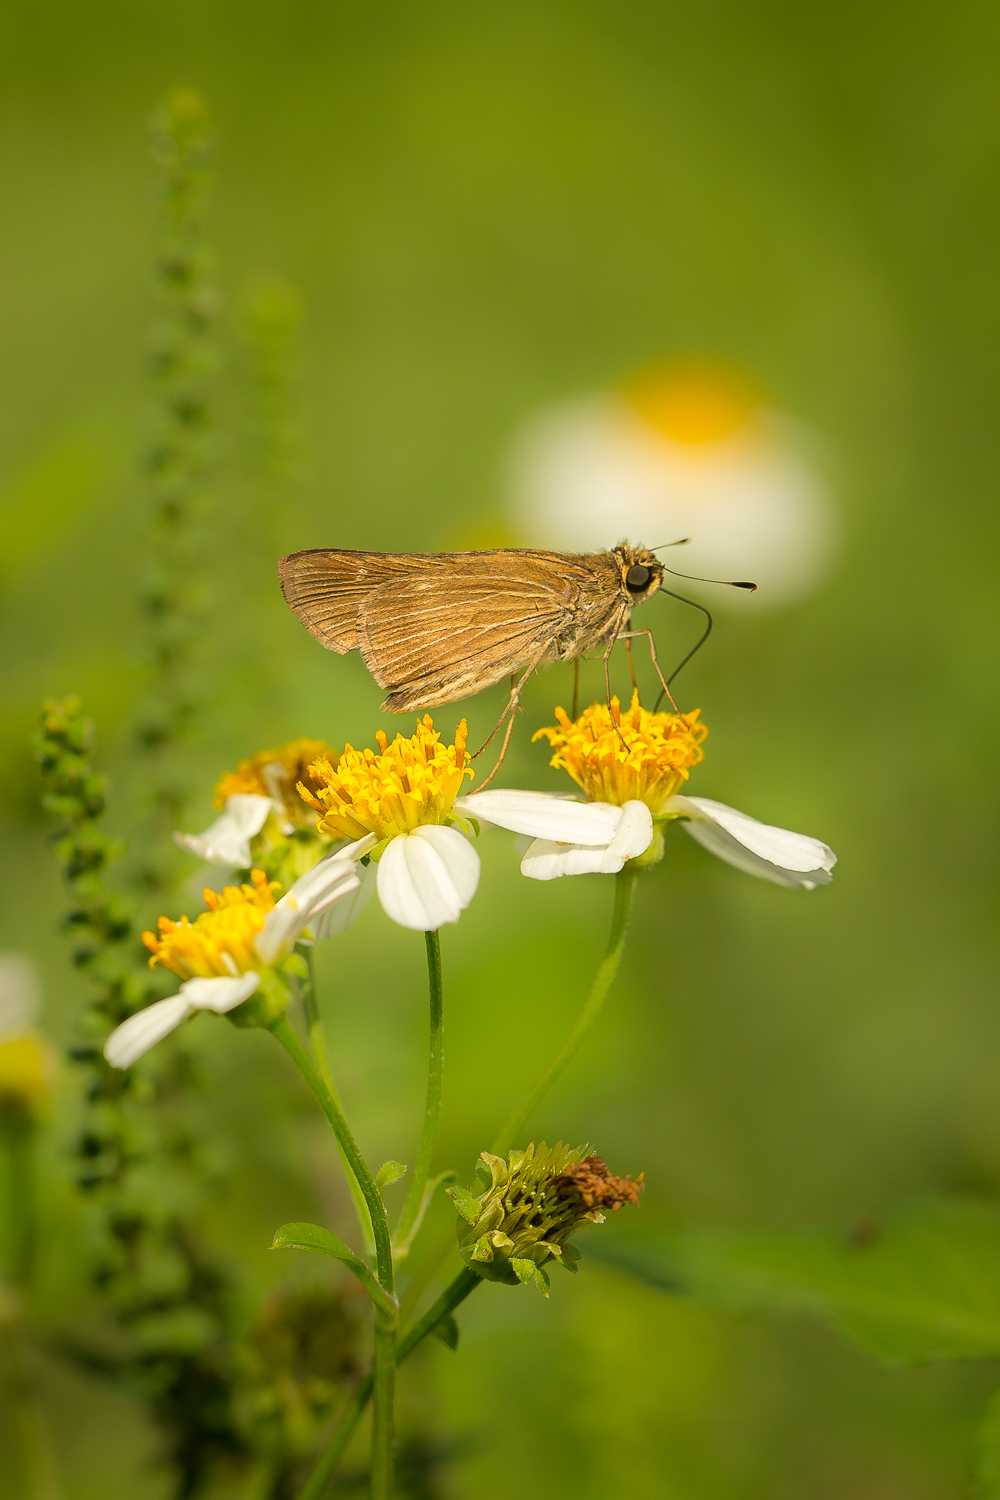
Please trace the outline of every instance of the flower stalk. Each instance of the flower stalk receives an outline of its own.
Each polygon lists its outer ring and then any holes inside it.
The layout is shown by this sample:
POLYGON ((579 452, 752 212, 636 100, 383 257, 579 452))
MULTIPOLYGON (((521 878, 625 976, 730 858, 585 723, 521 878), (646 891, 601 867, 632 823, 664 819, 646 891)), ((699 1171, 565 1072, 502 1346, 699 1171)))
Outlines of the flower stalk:
POLYGON ((430 1010, 428 1072, 425 1115, 417 1157, 406 1200, 394 1237, 396 1261, 405 1258, 428 1205, 429 1196, 427 1188, 440 1119, 444 1061, 443 1038, 443 985, 439 931, 425 932, 430 1010))
POLYGON ((491 1149, 497 1155, 503 1155, 519 1136, 541 1102, 576 1054, 587 1034, 599 1016, 618 971, 626 939, 633 897, 638 871, 628 865, 616 875, 614 905, 606 954, 599 967, 582 1011, 559 1051, 531 1089, 511 1114, 496 1138, 491 1149))

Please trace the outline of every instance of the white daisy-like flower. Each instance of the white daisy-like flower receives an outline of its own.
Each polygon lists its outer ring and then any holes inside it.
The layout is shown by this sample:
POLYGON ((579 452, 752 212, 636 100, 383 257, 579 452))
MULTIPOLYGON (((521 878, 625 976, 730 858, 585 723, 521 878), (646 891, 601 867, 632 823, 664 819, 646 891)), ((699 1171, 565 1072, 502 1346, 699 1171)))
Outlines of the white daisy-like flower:
POLYGON ((142 939, 153 955, 151 961, 170 970, 183 980, 178 993, 149 1005, 118 1026, 107 1039, 103 1053, 112 1067, 127 1068, 199 1009, 228 1015, 262 988, 274 1017, 282 1013, 290 995, 279 970, 301 936, 337 904, 357 891, 360 882, 353 859, 335 855, 317 864, 276 902, 273 885, 262 871, 252 870, 250 884, 203 893, 209 909, 192 922, 183 916, 179 922, 160 917, 158 934, 146 932, 142 939))
POLYGON ((837 856, 818 839, 763 823, 722 803, 678 793, 692 768, 703 758, 702 744, 707 732, 696 711, 681 715, 649 712, 640 707, 637 692, 626 715, 614 697, 610 706, 594 703, 575 722, 557 708, 558 725, 539 731, 555 749, 551 764, 568 772, 589 800, 583 803, 546 793, 489 790, 457 799, 456 810, 534 838, 520 865, 528 878, 547 880, 566 875, 618 872, 629 860, 650 856, 666 822, 677 820, 701 845, 739 869, 784 886, 810 889, 829 882, 837 856))
MULTIPOLYGON (((312 788, 307 799, 316 810, 320 834, 351 840, 337 850, 339 856, 361 859, 371 854, 375 869, 375 889, 384 912, 401 926, 425 932, 457 921, 476 893, 480 872, 479 855, 455 823, 461 819, 459 791, 465 777, 473 774, 465 753, 466 724, 459 724, 453 745, 443 745, 429 715, 424 715, 410 739, 398 734, 391 743, 383 731, 377 732, 378 752, 346 746, 336 765, 320 762, 309 767, 312 788)), ((355 900, 359 907, 365 898, 362 891, 355 900)), ((339 912, 329 919, 337 924, 339 912)))
MULTIPOLYGON (((756 610, 793 601, 807 594, 818 580, 832 550, 836 522, 830 500, 809 449, 817 445, 791 420, 769 409, 752 385, 730 370, 704 364, 676 364, 651 369, 617 391, 560 404, 533 417, 511 446, 508 485, 518 530, 527 543, 573 551, 605 547, 622 535, 646 537, 657 544, 690 537, 680 570, 718 580, 753 579, 760 587, 750 606, 756 610)), ((749 596, 740 590, 713 590, 711 597, 720 607, 747 608, 749 596)), ((698 582, 678 587, 699 594, 698 582)))

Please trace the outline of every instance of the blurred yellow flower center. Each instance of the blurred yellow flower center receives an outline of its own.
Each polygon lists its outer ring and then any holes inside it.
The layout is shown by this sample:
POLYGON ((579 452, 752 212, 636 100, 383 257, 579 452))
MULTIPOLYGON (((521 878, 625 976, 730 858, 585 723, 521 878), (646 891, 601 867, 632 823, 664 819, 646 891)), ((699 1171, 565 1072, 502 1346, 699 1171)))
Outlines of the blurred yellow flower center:
POLYGON ((151 951, 150 968, 160 964, 185 980, 195 977, 233 977, 263 967, 253 948, 254 937, 262 930, 267 914, 274 906, 274 891, 281 887, 269 881, 263 871, 256 869, 251 872, 251 884, 225 887, 221 893, 206 888, 202 894, 209 910, 199 915, 193 923, 184 915, 176 922, 164 916, 158 919, 159 937, 151 931, 143 932, 143 943, 151 951))
POLYGON ((336 764, 338 753, 323 740, 300 738, 272 750, 265 751, 239 762, 235 770, 224 775, 215 788, 214 804, 221 808, 229 796, 236 794, 250 794, 269 797, 283 806, 290 821, 301 823, 312 822, 312 815, 296 789, 300 780, 311 786, 308 767, 315 761, 322 760, 336 764))
POLYGON ((4 1037, 0 1042, 0 1112, 7 1110, 30 1113, 42 1106, 47 1100, 52 1082, 53 1058, 49 1046, 38 1033, 29 1033, 4 1037))
POLYGON ((762 403, 759 393, 737 373, 708 365, 658 367, 641 374, 625 386, 625 393, 633 408, 656 430, 677 443, 696 447, 728 437, 745 426, 762 403))
POLYGON ((429 715, 424 715, 411 739, 398 734, 390 744, 384 731, 376 732, 379 754, 368 748, 358 752, 348 745, 336 765, 321 760, 310 767, 311 776, 318 789, 314 795, 300 783, 299 792, 320 813, 318 830, 329 835, 355 840, 373 832, 381 840, 410 832, 422 824, 440 824, 447 821, 465 777, 475 774, 466 761, 467 724, 463 719, 456 732, 454 745, 443 745, 429 715))
POLYGON ((622 715, 618 698, 612 697, 610 712, 607 704, 593 703, 574 723, 560 706, 556 709, 557 725, 538 730, 532 739, 546 738, 555 751, 549 764, 567 771, 590 800, 621 806, 630 801, 643 801, 654 814, 688 777, 690 769, 703 759, 702 744, 708 733, 707 727, 699 722, 700 709, 682 715, 649 712, 641 707, 637 690, 628 711, 622 715))

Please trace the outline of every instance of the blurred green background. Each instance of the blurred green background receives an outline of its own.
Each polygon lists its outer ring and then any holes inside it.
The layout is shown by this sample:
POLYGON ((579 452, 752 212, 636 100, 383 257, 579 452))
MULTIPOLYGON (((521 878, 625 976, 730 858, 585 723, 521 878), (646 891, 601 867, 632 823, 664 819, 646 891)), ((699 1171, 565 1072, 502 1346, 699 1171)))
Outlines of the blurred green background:
MULTIPOLYGON (((99 722, 105 766, 129 783, 127 726, 143 672, 134 599, 142 562, 144 371, 152 219, 145 120, 162 92, 181 81, 204 91, 220 131, 215 239, 229 353, 217 389, 218 465, 206 558, 210 619, 201 668, 209 705, 187 752, 191 829, 206 825, 213 781, 240 757, 299 733, 371 744, 381 695, 357 658, 326 654, 284 609, 272 568, 279 553, 315 544, 425 550, 478 544, 503 524, 498 460, 511 428, 540 402, 605 386, 649 359, 680 351, 732 359, 829 440, 846 541, 834 577, 794 612, 725 620, 685 679, 712 732, 691 790, 827 839, 841 857, 833 886, 808 896, 749 881, 677 834, 662 865, 643 880, 624 971, 599 1029, 537 1120, 541 1135, 594 1141, 616 1171, 647 1172, 642 1223, 843 1226, 923 1189, 995 1192, 1000 1184, 1000 1016, 997 1005, 996 547, 1000 370, 1000 18, 983 0, 941 6, 684 3, 338 4, 9 2, 0 17, 0 660, 3 664, 0 947, 31 951, 44 970, 48 1027, 66 1040, 82 995, 55 927, 61 904, 25 744, 43 694, 78 690, 99 722), (302 294, 301 475, 290 497, 268 510, 253 479, 240 299, 259 272, 286 274, 302 294)), ((551 1302, 489 1286, 464 1309, 458 1358, 436 1345, 402 1380, 408 1411, 440 1404, 430 1429, 457 1450, 434 1493, 657 1497, 661 1500, 940 1500, 969 1493, 976 1421, 997 1372, 985 1367, 878 1370, 816 1327, 708 1313, 593 1269, 555 1282, 551 1302)), ((444 940, 449 1055, 441 1165, 467 1166, 570 1023, 601 952, 612 881, 596 876, 528 888, 505 833, 489 832, 477 901, 444 940)), ((248 1265, 255 1293, 297 1274, 264 1247, 285 1218, 348 1222, 337 1162, 307 1098, 266 1038, 201 1020, 189 1029, 210 1070, 229 1185, 214 1208, 218 1238, 248 1265)), ((412 1157, 419 1119, 425 1012, 422 944, 371 908, 321 959, 324 1004, 350 1117, 371 1160, 412 1157)), ((43 1367, 68 1497, 161 1497, 150 1435, 127 1397, 52 1360, 43 1367)), ((83 1224, 66 1183, 67 1103, 47 1147, 44 1315, 54 1321, 80 1309, 83 1224)), ((570 693, 569 674, 557 669, 531 683, 507 783, 564 789, 529 736, 570 693)), ((691 634, 664 601, 653 624, 671 651, 691 634)), ((472 741, 494 722, 497 691, 468 705, 472 741)))

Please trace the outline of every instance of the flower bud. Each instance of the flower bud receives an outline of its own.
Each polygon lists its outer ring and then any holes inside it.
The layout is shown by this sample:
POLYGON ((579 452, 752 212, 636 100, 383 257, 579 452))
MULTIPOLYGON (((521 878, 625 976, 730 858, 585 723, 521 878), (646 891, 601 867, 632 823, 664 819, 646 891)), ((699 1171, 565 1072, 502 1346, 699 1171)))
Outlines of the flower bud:
POLYGON ((569 1239, 584 1222, 603 1223, 602 1208, 615 1212, 624 1203, 638 1204, 644 1173, 637 1179, 615 1177, 587 1145, 574 1149, 559 1143, 551 1148, 531 1143, 524 1152, 511 1150, 507 1161, 484 1150, 477 1172, 484 1184, 489 1173, 490 1183, 478 1197, 460 1188, 448 1189, 459 1211, 458 1244, 468 1265, 484 1278, 512 1285, 532 1281, 547 1296, 549 1279, 542 1266, 553 1258, 575 1273, 580 1255, 569 1239))

